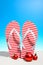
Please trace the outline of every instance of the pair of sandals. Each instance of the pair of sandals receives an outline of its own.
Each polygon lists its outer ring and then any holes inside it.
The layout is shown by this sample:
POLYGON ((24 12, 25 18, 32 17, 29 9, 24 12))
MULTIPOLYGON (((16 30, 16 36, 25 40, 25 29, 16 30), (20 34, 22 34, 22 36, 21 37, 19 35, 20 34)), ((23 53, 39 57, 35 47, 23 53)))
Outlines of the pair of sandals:
POLYGON ((37 59, 37 55, 35 54, 34 53, 35 45, 38 33, 36 26, 34 25, 35 24, 30 21, 27 21, 25 22, 23 27, 22 30, 22 38, 21 40, 20 31, 20 27, 18 23, 19 22, 13 21, 9 23, 6 29, 6 38, 9 51, 10 57, 16 60, 16 59, 21 58, 27 61, 37 60, 35 59, 37 59))

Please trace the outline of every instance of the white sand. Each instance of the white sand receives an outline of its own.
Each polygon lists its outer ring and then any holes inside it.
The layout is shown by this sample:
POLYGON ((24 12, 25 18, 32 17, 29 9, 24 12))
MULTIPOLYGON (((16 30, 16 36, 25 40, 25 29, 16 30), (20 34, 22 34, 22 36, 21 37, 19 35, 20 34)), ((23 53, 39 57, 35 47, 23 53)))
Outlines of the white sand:
POLYGON ((0 53, 0 65, 43 65, 43 51, 38 51, 37 53, 39 58, 38 59, 37 61, 27 62, 22 59, 15 60, 11 59, 8 55, 7 57, 8 54, 5 55, 3 51, 3 56, 1 52, 0 53))

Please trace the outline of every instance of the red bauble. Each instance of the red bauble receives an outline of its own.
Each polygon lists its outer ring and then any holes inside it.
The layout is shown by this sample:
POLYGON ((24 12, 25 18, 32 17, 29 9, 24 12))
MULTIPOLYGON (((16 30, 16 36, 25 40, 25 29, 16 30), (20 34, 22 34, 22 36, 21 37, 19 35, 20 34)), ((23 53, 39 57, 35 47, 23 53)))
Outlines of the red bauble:
POLYGON ((35 54, 33 57, 33 60, 37 60, 38 58, 39 57, 35 54))
POLYGON ((24 60, 28 62, 31 62, 33 59, 33 54, 32 56, 31 52, 28 52, 25 56, 24 60))
POLYGON ((12 58, 12 59, 17 60, 18 58, 18 57, 15 53, 13 57, 12 58))

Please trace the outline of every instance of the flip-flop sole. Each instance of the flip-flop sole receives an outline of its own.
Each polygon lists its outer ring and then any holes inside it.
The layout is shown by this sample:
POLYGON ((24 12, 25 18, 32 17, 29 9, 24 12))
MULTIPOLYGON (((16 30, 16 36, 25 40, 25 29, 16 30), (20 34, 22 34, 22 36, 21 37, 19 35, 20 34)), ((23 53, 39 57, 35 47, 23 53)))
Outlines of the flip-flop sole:
POLYGON ((8 44, 9 54, 10 54, 10 57, 14 56, 14 54, 17 54, 19 58, 20 57, 20 51, 19 50, 21 49, 19 48, 19 42, 20 42, 19 36, 17 36, 16 32, 14 30, 13 33, 10 35, 10 32, 12 31, 12 29, 14 29, 15 28, 18 31, 18 33, 20 33, 20 28, 18 24, 16 21, 13 21, 8 24, 7 28, 6 28, 6 40, 7 40, 7 42, 9 41, 9 44, 7 43, 8 44), (9 45, 11 46, 11 48, 9 48, 9 45), (9 36, 11 36, 9 37, 9 36))
POLYGON ((34 34, 34 35, 30 34, 32 33, 31 32, 27 33, 27 34, 23 41, 23 46, 24 44, 25 49, 22 50, 21 54, 21 58, 23 58, 25 56, 26 52, 31 52, 33 55, 34 51, 34 48, 35 44, 37 37, 38 33, 37 35, 38 32, 36 26, 34 25, 35 24, 29 21, 28 21, 26 22, 25 22, 22 30, 23 38, 24 36, 24 35, 28 29, 28 27, 31 31, 32 29, 32 31, 34 34), (35 38, 34 40, 34 36, 35 35, 36 40, 35 38))

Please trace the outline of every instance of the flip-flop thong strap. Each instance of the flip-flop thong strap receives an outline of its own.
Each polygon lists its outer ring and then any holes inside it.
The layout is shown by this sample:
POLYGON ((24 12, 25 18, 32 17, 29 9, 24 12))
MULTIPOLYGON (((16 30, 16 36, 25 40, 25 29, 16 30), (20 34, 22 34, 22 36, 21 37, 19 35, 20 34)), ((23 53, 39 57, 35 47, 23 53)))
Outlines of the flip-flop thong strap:
POLYGON ((31 33, 34 38, 35 42, 36 41, 36 37, 33 31, 32 30, 31 31, 29 27, 28 29, 24 35, 23 39, 26 37, 29 32, 31 33))
MULTIPOLYGON (((24 48, 24 46, 21 40, 21 37, 18 32, 15 28, 13 28, 10 33, 9 35, 9 39, 8 40, 10 39, 10 37, 14 31, 15 31, 18 36, 19 36, 20 42, 20 49, 21 51, 23 46, 24 48)), ((11 44, 10 46, 9 41, 8 42, 9 48, 12 49, 11 44)))
POLYGON ((19 37, 20 39, 20 36, 16 29, 14 28, 13 28, 10 33, 9 35, 8 42, 9 48, 12 49, 11 44, 10 46, 9 42, 10 37, 15 30, 16 33, 19 37))

